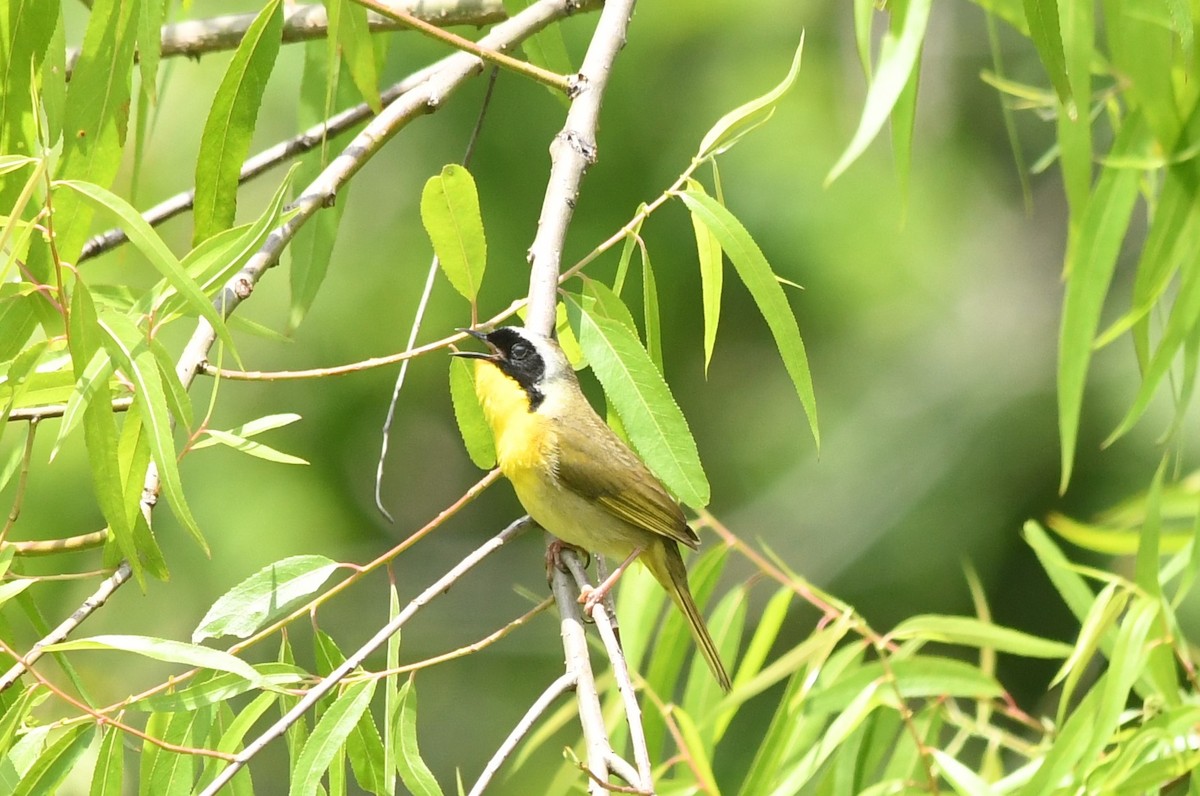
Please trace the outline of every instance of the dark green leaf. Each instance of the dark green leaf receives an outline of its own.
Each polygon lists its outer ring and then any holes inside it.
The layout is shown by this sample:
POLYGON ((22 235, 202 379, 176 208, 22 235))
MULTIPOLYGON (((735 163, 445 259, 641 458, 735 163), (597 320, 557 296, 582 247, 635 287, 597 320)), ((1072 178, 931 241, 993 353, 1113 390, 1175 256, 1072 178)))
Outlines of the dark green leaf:
POLYGON ((319 555, 298 555, 269 565, 244 580, 217 600, 206 614, 192 635, 192 642, 197 643, 206 639, 231 635, 240 638, 247 638, 274 618, 279 616, 299 599, 318 590, 341 564, 319 555))
POLYGON ((418 746, 416 729, 417 709, 416 693, 411 675, 401 688, 398 697, 392 737, 395 744, 394 755, 402 783, 416 796, 441 796, 442 792, 433 775, 421 757, 418 746))
POLYGON ((314 796, 318 791, 321 778, 357 724, 363 713, 368 710, 375 686, 375 680, 367 680, 348 687, 326 711, 317 723, 296 760, 293 769, 289 793, 295 796, 314 796))
POLYGON ((123 746, 124 732, 115 728, 107 728, 101 742, 90 786, 89 796, 121 796, 123 790, 124 768, 124 750, 123 746))
POLYGON ((709 487, 689 428, 666 384, 636 337, 621 323, 591 314, 575 301, 568 300, 568 313, 572 314, 580 344, 607 396, 617 410, 635 448, 648 465, 683 503, 693 506, 705 506, 709 498, 709 487))
POLYGON ((744 226, 722 205, 707 194, 685 191, 677 195, 716 237, 758 306, 772 332, 785 365, 807 414, 811 431, 819 449, 820 441, 815 396, 806 353, 797 323, 786 296, 767 260, 744 226))
POLYGON ((235 217, 237 188, 241 165, 248 153, 266 83, 272 72, 280 46, 283 21, 281 0, 268 0, 243 37, 218 89, 203 129, 195 179, 194 224, 193 241, 198 243, 231 226, 235 217))
POLYGON ((61 784, 93 741, 97 727, 89 722, 72 726, 59 736, 38 758, 32 767, 25 773, 16 789, 11 792, 12 796, 52 796, 57 793, 61 784))

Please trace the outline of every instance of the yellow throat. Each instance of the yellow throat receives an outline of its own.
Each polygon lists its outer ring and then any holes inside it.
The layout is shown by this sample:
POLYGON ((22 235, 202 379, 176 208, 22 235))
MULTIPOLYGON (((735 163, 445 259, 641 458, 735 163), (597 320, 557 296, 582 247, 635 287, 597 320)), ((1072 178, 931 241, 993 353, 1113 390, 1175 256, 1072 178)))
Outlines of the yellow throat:
POLYGON ((512 480, 522 471, 543 467, 545 458, 544 450, 550 433, 546 418, 530 410, 529 396, 517 382, 505 374, 494 363, 477 359, 475 373, 476 392, 488 423, 494 434, 498 463, 503 473, 512 480))

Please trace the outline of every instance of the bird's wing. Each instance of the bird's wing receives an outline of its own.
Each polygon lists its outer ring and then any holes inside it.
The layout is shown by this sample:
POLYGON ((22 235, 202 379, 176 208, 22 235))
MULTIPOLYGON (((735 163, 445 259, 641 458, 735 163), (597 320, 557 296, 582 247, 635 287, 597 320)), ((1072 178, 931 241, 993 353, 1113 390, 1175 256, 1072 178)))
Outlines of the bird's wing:
POLYGON ((681 508, 639 458, 596 416, 593 422, 558 423, 555 430, 558 436, 557 476, 563 486, 584 497, 592 500, 611 514, 637 527, 666 537, 695 549, 700 540, 688 525, 681 508))

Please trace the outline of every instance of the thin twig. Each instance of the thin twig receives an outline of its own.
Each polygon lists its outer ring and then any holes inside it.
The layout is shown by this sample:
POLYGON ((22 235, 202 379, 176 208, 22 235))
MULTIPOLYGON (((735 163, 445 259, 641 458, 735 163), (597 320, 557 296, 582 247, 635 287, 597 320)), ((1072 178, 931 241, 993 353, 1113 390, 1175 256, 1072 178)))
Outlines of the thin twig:
POLYGON ((101 607, 120 586, 130 578, 131 570, 127 562, 122 562, 115 572, 103 582, 100 586, 71 616, 34 645, 24 656, 13 656, 18 660, 0 679, 0 691, 4 691, 15 683, 26 670, 28 664, 36 662, 42 655, 45 647, 62 641, 81 623, 96 610, 101 607))
MULTIPOLYGON (((181 56, 198 59, 201 55, 237 48, 257 15, 249 13, 186 21, 164 25, 160 33, 160 57, 167 58, 181 56)), ((502 21, 506 16, 501 0, 393 0, 418 18, 435 26, 469 25, 482 26, 502 21)), ((324 38, 328 33, 328 19, 325 7, 321 4, 286 7, 282 33, 282 43, 292 43, 324 38)), ((367 21, 372 33, 403 30, 411 26, 387 16, 369 13, 367 21)), ((67 54, 68 75, 72 71, 81 51, 72 47, 67 54)))
POLYGON ((234 761, 219 773, 210 785, 202 792, 201 796, 212 796, 270 742, 281 735, 298 720, 319 700, 368 657, 382 646, 418 611, 435 598, 449 590, 459 578, 505 544, 518 536, 530 526, 529 517, 521 517, 458 563, 415 598, 369 640, 301 698, 295 706, 236 755, 234 761))
POLYGON ((575 687, 575 681, 571 673, 564 673, 551 683, 533 703, 493 755, 469 792, 468 796, 480 796, 503 764, 541 716, 555 700, 575 687))
POLYGON ((4 641, 0 639, 0 650, 16 659, 25 666, 25 670, 41 684, 57 696, 102 724, 107 724, 121 731, 139 738, 146 742, 163 749, 177 753, 209 757, 233 761, 234 755, 205 748, 187 747, 178 745, 150 735, 138 729, 99 712, 60 689, 33 668, 28 658, 23 659, 4 641))
POLYGON ((481 639, 446 653, 381 671, 367 672, 360 676, 352 675, 346 678, 344 682, 350 683, 368 680, 378 680, 435 666, 476 653, 502 639, 548 609, 553 605, 553 597, 548 597, 540 603, 519 617, 481 639))
MULTIPOLYGON (((636 772, 611 749, 611 756, 624 762, 629 771, 618 771, 627 782, 648 792, 653 792, 652 768, 640 708, 625 657, 615 631, 610 601, 600 601, 592 609, 591 615, 609 658, 611 667, 623 704, 630 733, 630 741, 637 766, 636 772)), ((589 585, 586 571, 575 555, 561 557, 573 576, 580 591, 589 585)))
MULTIPOLYGON (((49 404, 37 406, 25 407, 13 409, 8 418, 8 422, 31 420, 42 420, 62 417, 68 408, 66 404, 49 404)), ((112 409, 113 413, 127 411, 133 400, 132 395, 112 400, 112 409)))
POLYGON ((354 0, 352 1, 383 16, 388 17, 423 34, 464 52, 470 53, 484 60, 558 90, 566 94, 570 89, 570 82, 567 77, 504 54, 501 48, 493 50, 444 30, 437 26, 429 23, 410 13, 375 0, 354 0))
POLYGON ((8 533, 15 524, 20 515, 27 489, 34 442, 37 428, 38 420, 31 420, 27 431, 15 495, 6 522, 0 530, 0 544, 6 538, 8 533))
MULTIPOLYGON (((576 700, 587 753, 587 768, 593 780, 589 782, 589 793, 593 796, 602 796, 607 792, 600 783, 608 778, 607 754, 611 749, 588 652, 587 642, 577 598, 578 592, 569 575, 554 566, 551 577, 552 590, 560 613, 560 628, 565 656, 566 674, 575 681, 576 700)), ((564 558, 575 554, 569 550, 563 549, 560 555, 564 558)))
MULTIPOLYGON (((374 499, 377 508, 390 523, 395 521, 382 503, 382 485, 391 431, 400 394, 407 375, 408 359, 404 359, 396 378, 381 432, 381 442, 374 485, 374 499)), ((440 261, 436 254, 431 259, 422 293, 411 326, 406 349, 411 350, 415 345, 434 285, 440 261)), ((492 68, 488 83, 475 124, 469 136, 462 162, 464 169, 469 166, 490 105, 498 73, 497 68, 492 68)), ((474 302, 472 302, 474 320, 474 302)))
POLYGON ((109 537, 109 532, 107 528, 93 532, 57 539, 26 541, 5 541, 0 544, 0 550, 12 549, 15 556, 33 557, 51 555, 67 552, 75 552, 99 547, 106 543, 109 537))

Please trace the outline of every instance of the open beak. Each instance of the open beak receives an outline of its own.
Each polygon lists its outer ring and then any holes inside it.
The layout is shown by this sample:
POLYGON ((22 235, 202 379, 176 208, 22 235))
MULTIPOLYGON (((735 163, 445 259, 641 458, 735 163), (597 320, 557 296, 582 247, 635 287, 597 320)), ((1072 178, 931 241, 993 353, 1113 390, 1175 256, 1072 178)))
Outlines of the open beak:
POLYGON ((489 347, 489 353, 476 352, 472 351, 452 351, 451 356, 489 360, 494 360, 499 356, 499 352, 496 348, 487 338, 486 334, 475 329, 459 328, 455 330, 461 332, 471 335, 482 342, 489 347))

